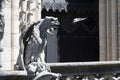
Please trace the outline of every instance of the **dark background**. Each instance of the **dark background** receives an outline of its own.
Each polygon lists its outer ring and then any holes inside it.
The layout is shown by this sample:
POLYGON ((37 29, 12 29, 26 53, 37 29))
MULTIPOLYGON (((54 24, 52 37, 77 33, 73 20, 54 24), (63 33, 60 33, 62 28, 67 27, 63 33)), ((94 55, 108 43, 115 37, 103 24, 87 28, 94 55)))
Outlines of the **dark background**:
POLYGON ((58 36, 57 34, 58 40, 58 53, 60 57, 60 62, 76 62, 93 61, 99 61, 99 11, 99 5, 98 0, 67 0, 69 4, 68 5, 67 10, 68 8, 68 12, 62 11, 63 12, 56 11, 54 12, 51 10, 48 12, 45 10, 42 11, 42 17, 49 16, 51 16, 58 17, 61 25, 60 26, 58 30, 58 36), (86 20, 84 21, 79 22, 75 24, 72 23, 72 20, 77 17, 81 17, 82 18, 86 17, 86 20))

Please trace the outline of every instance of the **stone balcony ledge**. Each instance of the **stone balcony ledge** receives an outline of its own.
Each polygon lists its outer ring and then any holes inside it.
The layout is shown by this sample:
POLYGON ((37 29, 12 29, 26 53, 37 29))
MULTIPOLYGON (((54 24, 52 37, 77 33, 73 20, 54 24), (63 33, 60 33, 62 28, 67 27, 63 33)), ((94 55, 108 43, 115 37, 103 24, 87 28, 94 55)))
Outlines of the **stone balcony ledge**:
MULTIPOLYGON (((72 74, 73 72, 73 74, 78 73, 78 74, 81 73, 103 73, 116 72, 114 73, 120 72, 120 61, 102 61, 100 62, 73 62, 59 63, 47 63, 47 65, 51 67, 52 72, 60 73, 65 74, 65 73, 69 74, 68 73, 72 74)), ((21 71, 15 70, 0 70, 0 76, 15 76, 13 75, 20 76, 27 76, 27 72, 26 71, 22 71, 21 69, 21 71)))
POLYGON ((71 75, 69 74, 73 75, 77 74, 75 75, 84 74, 95 74, 110 73, 120 73, 120 61, 102 61, 100 62, 76 62, 62 63, 50 63, 47 65, 51 66, 52 73, 53 72, 58 73, 62 73, 64 75, 71 75))
POLYGON ((31 76, 27 75, 27 72, 25 71, 21 71, 7 70, 0 70, 0 80, 32 80, 33 78, 33 76, 31 76))
POLYGON ((18 71, 6 70, 0 70, 0 77, 3 76, 27 76, 27 72, 25 71, 18 71))
MULTIPOLYGON (((75 79, 76 80, 76 78, 80 78, 80 80, 88 78, 87 80, 94 80, 96 77, 96 79, 115 80, 119 80, 120 76, 120 61, 104 61, 100 62, 75 62, 59 63, 47 63, 48 66, 50 66, 52 72, 57 73, 61 73, 62 75, 61 79, 59 80, 67 80, 67 78, 71 78, 71 75, 73 79, 74 78, 73 80, 75 79), (110 78, 112 79, 109 79, 110 78)), ((8 70, 0 70, 0 80, 32 80, 33 78, 33 76, 32 75, 28 75, 26 71, 8 70)))

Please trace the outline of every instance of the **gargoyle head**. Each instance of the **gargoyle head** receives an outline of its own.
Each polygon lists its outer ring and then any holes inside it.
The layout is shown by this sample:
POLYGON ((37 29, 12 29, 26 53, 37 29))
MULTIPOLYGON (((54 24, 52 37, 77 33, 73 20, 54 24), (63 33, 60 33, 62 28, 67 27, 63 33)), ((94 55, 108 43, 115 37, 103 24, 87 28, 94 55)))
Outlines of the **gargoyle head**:
POLYGON ((44 22, 43 20, 45 27, 44 25, 44 30, 46 30, 48 34, 54 34, 55 29, 57 29, 60 24, 58 20, 59 19, 51 16, 48 17, 47 15, 44 19, 44 22))

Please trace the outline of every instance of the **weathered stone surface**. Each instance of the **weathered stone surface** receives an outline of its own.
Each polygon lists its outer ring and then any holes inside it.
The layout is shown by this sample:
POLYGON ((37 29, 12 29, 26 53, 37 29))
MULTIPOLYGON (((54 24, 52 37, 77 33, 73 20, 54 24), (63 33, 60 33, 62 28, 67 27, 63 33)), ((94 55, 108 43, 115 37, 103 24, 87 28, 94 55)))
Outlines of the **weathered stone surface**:
MULTIPOLYGON (((29 26, 31 27, 25 27, 22 33, 21 32, 20 41, 20 53, 19 55, 17 65, 16 63, 17 68, 21 70, 21 69, 27 71, 28 74, 31 75, 38 75, 33 79, 36 80, 39 78, 43 77, 43 76, 48 76, 49 79, 49 75, 52 76, 59 77, 60 75, 61 74, 57 74, 50 72, 50 71, 49 67, 46 65, 45 58, 45 50, 47 42, 47 34, 48 34, 52 35, 54 31, 54 29, 58 28, 59 23, 58 18, 52 17, 46 17, 40 21, 37 22, 32 24, 32 25, 29 26), (23 47, 22 45, 23 43, 23 47)), ((48 77, 45 77, 46 78, 48 77)))

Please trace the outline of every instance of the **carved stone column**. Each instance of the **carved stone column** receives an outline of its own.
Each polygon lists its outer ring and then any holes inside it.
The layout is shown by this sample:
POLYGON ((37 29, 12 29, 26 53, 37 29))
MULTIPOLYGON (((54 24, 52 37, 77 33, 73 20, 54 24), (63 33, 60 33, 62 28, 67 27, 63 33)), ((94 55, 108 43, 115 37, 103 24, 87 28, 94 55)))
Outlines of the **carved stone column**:
POLYGON ((36 1, 32 0, 28 0, 27 5, 28 5, 28 9, 27 12, 28 10, 27 17, 27 23, 30 24, 36 21, 36 17, 34 16, 36 16, 35 11, 36 13, 36 1))
POLYGON ((11 29, 11 49, 12 47, 11 55, 12 69, 14 69, 14 64, 16 63, 17 57, 19 53, 19 0, 11 0, 11 9, 12 7, 11 12, 12 14, 11 15, 12 19, 11 26, 12 24, 11 29))
POLYGON ((106 48, 107 52, 107 60, 112 60, 112 56, 111 53, 112 55, 112 51, 111 38, 111 33, 112 31, 111 24, 112 26, 111 22, 112 24, 111 19, 112 19, 111 16, 112 12, 111 14, 111 0, 106 0, 106 15, 105 13, 106 17, 106 38, 107 50, 106 48))
POLYGON ((3 0, 5 1, 3 5, 4 5, 3 10, 3 12, 5 20, 4 36, 1 42, 1 45, 4 50, 3 51, 1 54, 1 59, 0 57, 2 64, 1 70, 11 70, 11 1, 10 0, 6 1, 8 0, 3 0))
POLYGON ((112 28, 112 60, 118 60, 118 27, 117 23, 118 25, 117 20, 117 14, 118 16, 117 11, 117 0, 111 0, 111 6, 112 6, 111 10, 112 16, 111 14, 112 22, 112 26, 111 24, 112 28))
POLYGON ((106 46, 106 28, 105 30, 106 24, 106 14, 105 16, 106 12, 106 0, 99 0, 99 32, 100 42, 99 40, 100 50, 99 48, 100 52, 100 61, 106 61, 106 56, 107 58, 106 52, 107 54, 106 48, 107 44, 106 46))
POLYGON ((36 14, 36 19, 37 21, 41 19, 41 0, 36 0, 36 5, 37 9, 36 14))
POLYGON ((118 58, 120 61, 120 0, 118 0, 118 54, 119 52, 118 58))
POLYGON ((106 39, 107 43, 107 60, 111 60, 109 61, 113 60, 111 61, 115 60, 118 60, 118 56, 116 55, 118 55, 117 46, 118 48, 117 43, 118 43, 117 40, 118 36, 117 35, 118 30, 117 32, 117 0, 106 0, 107 4, 106 2, 106 18, 107 24, 106 22, 107 29, 106 27, 107 37, 107 41, 106 39))
POLYGON ((118 56, 117 58, 118 53, 117 48, 118 48, 117 43, 117 37, 118 39, 117 32, 117 6, 116 8, 117 4, 117 0, 99 0, 99 22, 100 26, 99 24, 100 40, 100 60, 111 60, 109 61, 114 60, 118 60, 118 56))

